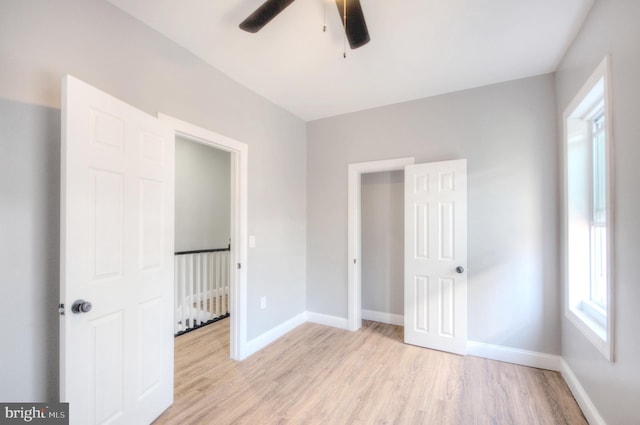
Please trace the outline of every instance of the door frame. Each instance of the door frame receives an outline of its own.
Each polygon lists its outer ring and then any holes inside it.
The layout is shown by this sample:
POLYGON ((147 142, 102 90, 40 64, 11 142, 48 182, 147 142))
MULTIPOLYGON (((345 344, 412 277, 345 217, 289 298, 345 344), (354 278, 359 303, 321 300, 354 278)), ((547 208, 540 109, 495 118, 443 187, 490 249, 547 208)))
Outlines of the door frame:
POLYGON ((361 206, 361 174, 380 172, 403 170, 406 165, 411 165, 415 163, 415 157, 405 157, 393 159, 354 163, 348 164, 348 282, 348 330, 355 331, 362 327, 361 286, 361 206))
POLYGON ((230 357, 234 360, 242 360, 248 356, 247 347, 247 273, 248 265, 247 244, 247 210, 248 188, 247 180, 248 172, 248 148, 246 144, 165 114, 159 113, 157 118, 173 127, 175 135, 208 146, 230 153, 231 183, 230 197, 231 207, 231 246, 235 248, 230 253, 230 321, 230 357))

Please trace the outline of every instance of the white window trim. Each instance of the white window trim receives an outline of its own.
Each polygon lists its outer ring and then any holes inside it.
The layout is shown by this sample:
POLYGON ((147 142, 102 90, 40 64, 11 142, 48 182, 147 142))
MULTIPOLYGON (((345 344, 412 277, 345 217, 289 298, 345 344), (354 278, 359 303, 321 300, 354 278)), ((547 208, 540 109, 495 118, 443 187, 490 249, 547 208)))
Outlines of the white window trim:
POLYGON ((563 148, 563 221, 564 227, 563 240, 564 250, 563 254, 564 274, 563 278, 565 291, 564 302, 564 313, 571 323, 577 327, 608 361, 614 362, 614 254, 613 250, 614 214, 613 144, 610 57, 606 56, 601 62, 565 110, 563 116, 563 136, 562 140, 563 148), (607 192, 606 197, 607 219, 607 307, 605 312, 596 305, 584 300, 577 306, 570 306, 570 294, 568 270, 568 231, 569 227, 568 218, 568 187, 567 164, 567 142, 568 136, 567 122, 569 118, 575 114, 592 89, 601 78, 604 83, 604 101, 606 152, 606 166, 607 192))

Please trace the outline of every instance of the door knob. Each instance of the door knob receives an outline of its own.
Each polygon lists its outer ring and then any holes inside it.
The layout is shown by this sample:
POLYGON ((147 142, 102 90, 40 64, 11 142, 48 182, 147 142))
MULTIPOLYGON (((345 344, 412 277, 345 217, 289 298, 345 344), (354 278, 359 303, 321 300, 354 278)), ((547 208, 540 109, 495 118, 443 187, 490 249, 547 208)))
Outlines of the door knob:
POLYGON ((78 300, 73 303, 72 308, 72 313, 77 314, 90 312, 92 308, 92 306, 91 302, 86 301, 82 300, 78 300))
POLYGON ((460 274, 464 272, 464 268, 461 266, 459 266, 455 268, 456 272, 460 274))

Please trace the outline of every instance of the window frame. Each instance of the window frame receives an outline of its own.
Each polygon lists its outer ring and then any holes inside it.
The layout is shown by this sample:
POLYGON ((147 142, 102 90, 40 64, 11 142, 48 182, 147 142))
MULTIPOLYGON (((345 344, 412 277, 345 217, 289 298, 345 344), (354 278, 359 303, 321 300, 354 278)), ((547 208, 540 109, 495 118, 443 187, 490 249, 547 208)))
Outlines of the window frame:
POLYGON ((608 361, 614 362, 614 255, 613 251, 614 215, 613 144, 610 57, 606 56, 587 80, 563 113, 562 161, 563 175, 563 253, 564 313, 571 323, 578 328, 608 361), (607 280, 606 301, 604 308, 591 300, 592 286, 591 278, 586 282, 572 282, 570 275, 570 234, 570 221, 569 214, 571 206, 569 180, 569 154, 568 149, 570 138, 576 135, 570 129, 570 120, 583 123, 588 130, 579 134, 588 139, 590 153, 587 160, 589 204, 589 277, 593 269, 592 251, 592 232, 594 212, 593 207, 593 137, 592 122, 600 115, 593 113, 601 110, 604 116, 605 160, 606 243, 606 276, 607 280), (602 93, 597 91, 602 82, 602 93), (605 104, 601 107, 597 106, 601 102, 605 104))
POLYGON ((583 301, 583 313, 589 315, 604 327, 606 322, 607 312, 607 290, 609 277, 607 271, 609 267, 607 256, 608 244, 609 223, 607 197, 609 191, 607 171, 610 166, 607 162, 608 154, 607 150, 608 138, 606 133, 607 117, 605 111, 605 102, 603 98, 593 110, 583 118, 589 122, 589 128, 588 137, 590 145, 589 153, 590 199, 590 233, 589 237, 590 247, 590 280, 587 300, 583 301), (596 228, 605 229, 605 285, 605 303, 603 304, 594 299, 594 278, 598 270, 595 254, 596 246, 596 228), (596 185, 600 186, 596 174, 601 174, 596 169, 595 157, 596 153, 596 137, 602 135, 604 138, 604 165, 604 199, 597 195, 596 185), (596 204, 604 202, 604 218, 597 219, 599 210, 596 204), (601 120, 605 123, 601 128, 595 130, 596 123, 601 120))

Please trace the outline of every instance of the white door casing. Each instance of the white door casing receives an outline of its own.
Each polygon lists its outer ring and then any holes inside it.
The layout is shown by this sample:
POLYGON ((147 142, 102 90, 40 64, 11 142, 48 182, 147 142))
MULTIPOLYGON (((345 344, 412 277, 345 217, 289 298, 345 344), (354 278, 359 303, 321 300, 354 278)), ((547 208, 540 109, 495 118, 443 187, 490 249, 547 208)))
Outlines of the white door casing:
POLYGON ((405 343, 461 354, 466 354, 467 324, 467 194, 466 159, 405 166, 405 274, 404 295, 405 301, 404 320, 405 343))
POLYGON ((243 360, 253 353, 248 345, 247 336, 247 280, 248 264, 247 241, 248 229, 247 225, 248 185, 248 154, 249 148, 247 144, 165 114, 159 113, 158 118, 172 127, 176 136, 180 136, 189 140, 229 152, 231 156, 231 200, 231 221, 230 284, 230 357, 235 360, 243 360), (238 263, 241 267, 237 268, 238 263))
POLYGON ((60 398, 70 403, 70 425, 110 424, 149 424, 173 402, 173 335, 172 331, 174 192, 174 136, 171 128, 153 117, 71 76, 63 79, 62 102, 61 235, 61 301, 64 305, 60 330, 60 398), (72 312, 73 302, 80 299, 92 302, 92 311, 76 314, 72 312))
POLYGON ((362 174, 402 170, 407 165, 414 164, 414 157, 412 157, 354 163, 348 164, 348 309, 347 330, 356 331, 361 327, 361 290, 362 286, 361 281, 362 272, 361 267, 361 180, 362 174))

